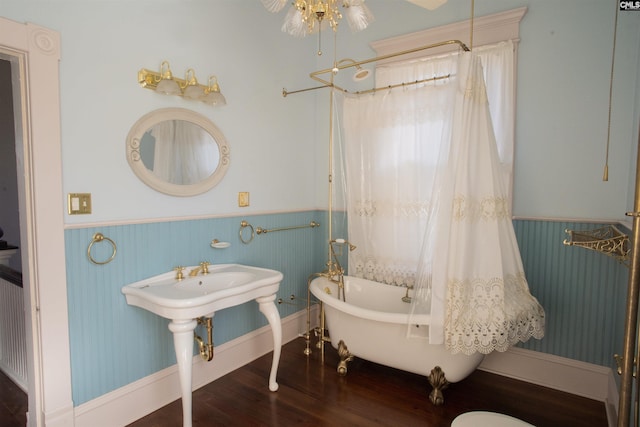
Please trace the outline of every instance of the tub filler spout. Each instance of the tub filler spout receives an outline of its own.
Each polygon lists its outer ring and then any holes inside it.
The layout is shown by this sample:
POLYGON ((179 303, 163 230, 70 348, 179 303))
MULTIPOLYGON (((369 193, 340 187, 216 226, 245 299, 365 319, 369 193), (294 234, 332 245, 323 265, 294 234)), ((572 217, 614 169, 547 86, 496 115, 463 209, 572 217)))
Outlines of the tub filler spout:
POLYGON ((338 284, 338 298, 345 302, 344 281, 344 269, 340 264, 338 256, 342 254, 342 247, 347 246, 349 251, 354 251, 357 247, 344 239, 333 239, 329 242, 330 254, 330 258, 327 264, 326 277, 332 282, 338 284), (340 245, 340 250, 336 252, 334 245, 340 245))
POLYGON ((306 331, 303 336, 306 344, 304 354, 308 356, 312 353, 310 346, 311 336, 312 331, 318 338, 317 346, 321 351, 321 358, 324 359, 324 342, 330 342, 330 338, 326 334, 324 323, 324 313, 322 307, 322 303, 320 303, 320 326, 311 330, 311 292, 310 287, 313 279, 321 277, 325 279, 329 282, 337 285, 337 298, 346 303, 346 297, 344 285, 344 269, 341 265, 338 257, 342 254, 342 248, 346 246, 349 251, 354 251, 357 247, 344 239, 339 238, 329 240, 329 259, 326 264, 326 269, 321 272, 311 274, 308 278, 307 289, 307 312, 306 331), (334 245, 339 245, 339 249, 337 252, 334 245))

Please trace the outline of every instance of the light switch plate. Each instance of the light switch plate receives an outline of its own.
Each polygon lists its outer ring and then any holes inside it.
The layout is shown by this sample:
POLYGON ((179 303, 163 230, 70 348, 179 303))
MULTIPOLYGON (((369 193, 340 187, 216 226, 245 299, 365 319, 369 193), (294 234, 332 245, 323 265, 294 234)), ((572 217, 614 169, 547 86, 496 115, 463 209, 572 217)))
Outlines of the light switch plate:
POLYGON ((245 207, 249 206, 249 192, 239 192, 238 195, 238 206, 241 207, 245 207))
POLYGON ((68 193, 68 215, 87 214, 91 214, 92 210, 91 205, 91 193, 68 193))

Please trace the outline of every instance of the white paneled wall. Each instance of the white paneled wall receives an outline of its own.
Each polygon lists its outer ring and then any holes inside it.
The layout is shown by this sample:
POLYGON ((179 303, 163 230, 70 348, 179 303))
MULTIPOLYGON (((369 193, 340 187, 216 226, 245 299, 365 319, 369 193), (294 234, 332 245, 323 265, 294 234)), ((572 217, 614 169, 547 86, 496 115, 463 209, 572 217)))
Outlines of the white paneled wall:
POLYGON ((23 292, 22 288, 0 277, 0 369, 16 383, 21 388, 26 391, 28 382, 27 379, 27 363, 25 329, 25 322, 23 292))

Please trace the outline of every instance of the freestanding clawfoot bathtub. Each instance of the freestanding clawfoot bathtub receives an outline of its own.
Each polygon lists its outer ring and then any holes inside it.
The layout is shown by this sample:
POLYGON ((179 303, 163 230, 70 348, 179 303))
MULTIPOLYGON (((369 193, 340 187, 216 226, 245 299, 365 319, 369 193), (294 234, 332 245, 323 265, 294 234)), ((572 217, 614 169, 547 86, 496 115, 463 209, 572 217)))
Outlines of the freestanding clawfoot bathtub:
MULTIPOLYGON (((446 350, 444 345, 430 345, 427 339, 406 337, 410 303, 403 301, 407 288, 387 285, 351 276, 344 276, 344 289, 346 302, 338 298, 338 285, 324 277, 316 277, 310 284, 310 292, 322 302, 332 346, 337 349, 341 359, 338 370, 341 375, 346 374, 348 362, 355 356, 373 362, 414 373, 427 376, 434 389, 430 395, 431 402, 438 405, 443 403, 442 391, 450 383, 457 382, 465 378, 475 370, 483 360, 484 355, 479 353, 468 356, 463 354, 452 354, 446 350)), ((422 330, 420 335, 426 336, 428 325, 421 325, 422 330)), ((424 322, 428 324, 428 315, 424 322)))

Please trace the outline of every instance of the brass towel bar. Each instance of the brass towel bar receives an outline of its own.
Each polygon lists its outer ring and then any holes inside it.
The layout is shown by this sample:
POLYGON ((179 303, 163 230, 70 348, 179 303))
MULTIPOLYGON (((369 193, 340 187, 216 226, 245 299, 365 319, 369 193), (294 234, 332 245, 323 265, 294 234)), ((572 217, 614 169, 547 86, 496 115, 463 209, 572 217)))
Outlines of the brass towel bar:
POLYGON ((295 226, 284 227, 280 228, 266 229, 259 227, 256 228, 256 233, 259 234, 265 234, 270 232, 283 231, 298 229, 305 228, 314 228, 319 226, 320 224, 319 223, 315 221, 311 221, 310 223, 305 225, 295 226))
POLYGON ((251 242, 256 234, 265 234, 271 232, 290 230, 305 228, 311 228, 320 227, 320 222, 312 221, 308 224, 304 225, 284 227, 280 228, 267 229, 260 227, 254 228, 248 221, 244 220, 240 223, 239 237, 242 243, 247 244, 251 242), (251 232, 249 238, 245 238, 243 234, 243 230, 248 227, 251 232))
POLYGON ((564 230, 570 237, 562 242, 568 246, 576 246, 600 252, 616 259, 625 265, 629 264, 631 250, 629 237, 612 224, 604 227, 588 230, 564 230))

